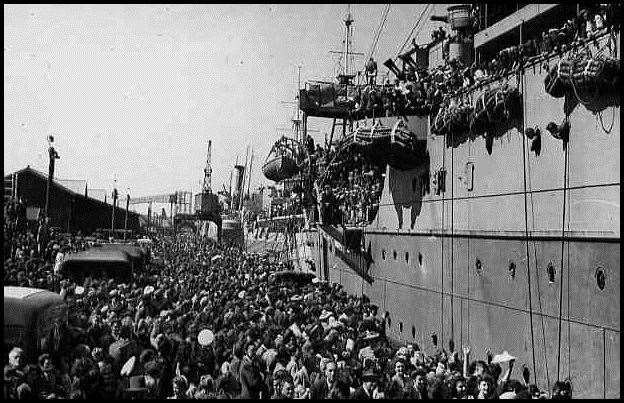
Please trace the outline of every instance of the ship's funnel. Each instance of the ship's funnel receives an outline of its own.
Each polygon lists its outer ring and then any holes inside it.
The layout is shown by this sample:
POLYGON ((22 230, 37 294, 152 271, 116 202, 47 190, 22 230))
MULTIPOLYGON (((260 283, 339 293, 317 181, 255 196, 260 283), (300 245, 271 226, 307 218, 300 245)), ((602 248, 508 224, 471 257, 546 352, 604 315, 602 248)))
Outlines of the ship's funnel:
POLYGON ((385 67, 386 67, 391 71, 394 73, 397 78, 401 79, 405 78, 403 73, 398 67, 392 59, 388 59, 383 63, 385 67))
POLYGON ((430 16, 431 21, 437 21, 447 23, 451 25, 451 29, 456 30, 463 30, 468 29, 472 26, 471 6, 468 4, 461 4, 448 7, 446 16, 430 16))
POLYGON ((242 189, 242 183, 244 175, 245 167, 246 166, 240 165, 235 165, 234 178, 234 196, 236 196, 240 194, 242 189))

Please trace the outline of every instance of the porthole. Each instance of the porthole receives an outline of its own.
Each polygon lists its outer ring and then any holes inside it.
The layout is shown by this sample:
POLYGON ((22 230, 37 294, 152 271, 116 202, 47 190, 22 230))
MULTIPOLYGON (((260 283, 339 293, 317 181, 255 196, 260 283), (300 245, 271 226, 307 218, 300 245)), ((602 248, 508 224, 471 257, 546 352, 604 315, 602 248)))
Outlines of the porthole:
POLYGON ((409 252, 405 252, 405 262, 408 263, 409 263, 409 252))
POLYGON ((423 257, 421 253, 420 252, 418 255, 419 266, 420 264, 422 267, 423 257))
POLYGON ((514 262, 512 261, 510 261, 508 269, 510 277, 513 279, 515 278, 516 270, 516 266, 514 262))
POLYGON ((596 282, 599 289, 602 290, 605 288, 606 282, 606 274, 604 268, 599 266, 600 267, 597 267, 595 272, 596 282))
POLYGON ((547 272, 549 283, 552 284, 555 282, 555 278, 556 270, 552 262, 549 262, 547 266, 547 272))
POLYGON ((385 260, 386 258, 386 253, 385 249, 382 249, 382 259, 385 260))
POLYGON ((394 260, 397 260, 397 251, 395 250, 393 250, 393 256, 394 260))
POLYGON ((481 260, 478 258, 476 258, 475 266, 477 273, 478 274, 482 274, 483 269, 481 260))
POLYGON ((413 325, 411 329, 412 337, 415 338, 416 330, 415 326, 413 325))
POLYGON ((403 322, 399 322, 399 330, 401 334, 403 331, 403 322))

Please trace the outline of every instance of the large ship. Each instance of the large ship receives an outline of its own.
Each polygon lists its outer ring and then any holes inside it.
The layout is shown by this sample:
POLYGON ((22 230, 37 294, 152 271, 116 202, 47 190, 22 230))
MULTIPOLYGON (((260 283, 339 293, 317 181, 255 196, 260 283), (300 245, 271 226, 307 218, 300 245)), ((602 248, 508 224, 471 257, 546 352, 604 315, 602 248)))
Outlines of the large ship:
MULTIPOLYGON (((380 84, 371 65, 365 83, 354 83, 356 75, 345 69, 335 83, 308 82, 300 92, 304 142, 308 119, 332 119, 332 134, 325 150, 308 155, 321 168, 301 171, 313 177, 316 207, 307 211, 304 233, 319 278, 341 284, 348 293, 367 296, 385 318, 388 336, 396 341, 416 343, 426 350, 434 332, 441 341, 453 340, 456 346, 468 345, 476 352, 507 350, 531 371, 531 382, 549 391, 556 380, 570 379, 576 397, 615 398, 620 396, 620 201, 619 6, 602 5, 590 8, 576 4, 502 4, 450 5, 446 15, 429 18, 447 23, 451 35, 439 35, 429 44, 414 48, 384 62, 397 82, 380 84), (453 83, 455 69, 460 69, 467 82, 453 83)), ((348 61, 352 20, 350 12, 345 19, 345 66, 348 61)))

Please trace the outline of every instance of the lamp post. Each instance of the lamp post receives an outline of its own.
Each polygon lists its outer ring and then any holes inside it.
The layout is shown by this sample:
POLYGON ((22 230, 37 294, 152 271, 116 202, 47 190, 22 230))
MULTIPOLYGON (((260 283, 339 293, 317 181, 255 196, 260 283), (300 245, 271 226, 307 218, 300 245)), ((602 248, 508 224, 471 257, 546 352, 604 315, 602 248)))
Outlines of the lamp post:
POLYGON ((54 174, 55 166, 55 160, 61 158, 58 154, 53 145, 54 141, 54 136, 49 134, 48 138, 48 142, 49 148, 48 147, 49 157, 49 171, 46 189, 46 194, 44 214, 45 220, 49 220, 49 215, 50 193, 54 174))

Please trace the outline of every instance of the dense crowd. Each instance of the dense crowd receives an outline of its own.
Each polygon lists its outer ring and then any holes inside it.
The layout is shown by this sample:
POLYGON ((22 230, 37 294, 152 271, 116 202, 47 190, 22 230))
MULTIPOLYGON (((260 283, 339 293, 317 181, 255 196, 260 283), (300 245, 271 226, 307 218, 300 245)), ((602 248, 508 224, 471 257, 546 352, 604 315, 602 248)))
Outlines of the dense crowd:
POLYGON ((360 153, 348 153, 349 157, 338 159, 327 168, 328 172, 323 173, 326 179, 321 194, 321 200, 322 218, 324 223, 356 226, 371 223, 379 207, 379 201, 382 190, 384 173, 380 165, 371 163, 360 153))
MULTIPOLYGON (((88 278, 79 285, 53 269, 58 255, 86 248, 88 244, 71 235, 50 232, 40 249, 35 235, 6 218, 4 285, 33 286, 60 292, 69 306, 69 327, 64 333, 60 351, 42 354, 32 362, 25 361, 30 346, 8 347, 4 373, 4 398, 41 398, 106 399, 129 398, 260 398, 267 399, 298 398, 497 398, 545 397, 544 393, 530 383, 528 369, 524 369, 519 380, 512 377, 514 359, 499 365, 490 353, 483 360, 472 358, 469 346, 458 350, 450 340, 448 348, 443 348, 433 334, 431 346, 393 345, 385 338, 385 320, 377 315, 377 307, 364 298, 347 295, 339 285, 323 282, 279 284, 271 280, 271 273, 286 269, 285 264, 268 260, 267 255, 247 254, 235 247, 223 248, 211 241, 190 234, 156 237, 152 246, 150 263, 127 283, 105 278, 88 278)), ((569 383, 559 382, 553 391, 553 397, 568 397, 571 392, 569 383)))
POLYGON ((414 64, 406 64, 404 72, 394 71, 400 76, 392 83, 387 79, 383 85, 367 85, 358 88, 353 98, 354 112, 357 116, 376 117, 436 114, 441 103, 450 98, 497 80, 527 65, 542 59, 566 52, 579 43, 590 40, 604 33, 614 30, 619 30, 618 6, 613 4, 603 4, 582 9, 576 18, 567 20, 561 27, 535 34, 529 33, 523 44, 502 49, 490 58, 476 62, 469 66, 454 58, 449 58, 449 47, 451 43, 470 42, 465 33, 459 32, 455 35, 449 35, 441 28, 432 32, 432 43, 443 42, 442 52, 445 64, 431 69, 416 69, 414 64))

